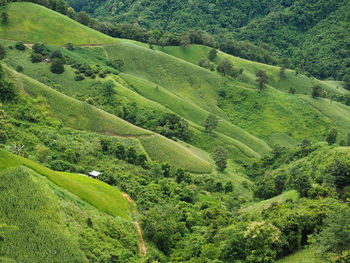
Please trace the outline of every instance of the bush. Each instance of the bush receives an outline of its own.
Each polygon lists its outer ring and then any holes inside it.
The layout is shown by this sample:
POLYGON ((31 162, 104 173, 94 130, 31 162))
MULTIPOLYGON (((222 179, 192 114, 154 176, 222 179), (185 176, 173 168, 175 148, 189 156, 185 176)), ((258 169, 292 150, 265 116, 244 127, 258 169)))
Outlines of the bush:
POLYGON ((0 144, 6 144, 6 143, 8 139, 6 132, 2 130, 0 130, 0 144))
POLYGON ((85 77, 83 75, 79 74, 80 75, 76 75, 74 78, 75 81, 81 81, 85 79, 85 77))
POLYGON ((35 43, 32 48, 35 53, 39 54, 44 55, 44 56, 48 54, 48 50, 46 46, 42 43, 35 43))
POLYGON ((42 62, 42 57, 41 55, 36 53, 32 53, 31 56, 31 62, 33 63, 37 63, 42 62))
POLYGON ((73 43, 67 43, 66 46, 67 49, 71 51, 75 50, 74 49, 74 47, 73 43))
POLYGON ((15 44, 15 48, 18 50, 24 51, 26 47, 25 46, 23 42, 18 42, 15 44))
POLYGON ((62 59, 55 58, 52 62, 52 63, 50 67, 51 72, 57 74, 62 74, 64 71, 64 64, 62 59))
POLYGON ((50 168, 56 171, 68 171, 71 167, 72 166, 68 163, 64 161, 60 160, 55 160, 50 163, 50 168))
POLYGON ((4 59, 6 55, 6 51, 4 47, 2 47, 4 46, 0 44, 0 60, 4 59))
POLYGON ((23 72, 23 70, 24 70, 22 66, 18 65, 16 68, 16 71, 19 72, 23 72))
POLYGON ((61 51, 59 50, 55 50, 51 52, 49 56, 51 60, 58 59, 59 59, 63 60, 63 56, 61 51))

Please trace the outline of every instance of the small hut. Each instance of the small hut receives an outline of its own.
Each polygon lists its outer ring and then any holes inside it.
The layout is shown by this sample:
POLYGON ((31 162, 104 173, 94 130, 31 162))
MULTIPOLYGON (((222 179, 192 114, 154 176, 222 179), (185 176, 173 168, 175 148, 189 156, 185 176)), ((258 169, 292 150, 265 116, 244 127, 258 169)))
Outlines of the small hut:
POLYGON ((95 179, 98 179, 98 177, 101 173, 97 171, 93 171, 89 173, 88 172, 89 177, 91 177, 95 179))

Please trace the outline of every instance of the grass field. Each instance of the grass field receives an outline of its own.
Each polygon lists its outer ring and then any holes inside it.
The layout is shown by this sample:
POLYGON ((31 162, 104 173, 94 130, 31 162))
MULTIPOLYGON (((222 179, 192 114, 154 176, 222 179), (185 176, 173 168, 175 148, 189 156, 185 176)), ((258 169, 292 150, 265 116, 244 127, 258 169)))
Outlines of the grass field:
MULTIPOLYGON (((322 81, 299 74, 295 74, 295 72, 291 70, 286 70, 286 77, 281 79, 279 74, 280 68, 278 67, 251 61, 229 55, 223 52, 219 52, 217 57, 214 62, 218 64, 221 59, 226 58, 230 59, 236 67, 245 69, 244 70, 241 80, 245 83, 256 86, 255 79, 256 79, 255 75, 258 70, 261 69, 267 72, 270 82, 269 84, 273 87, 284 92, 288 92, 289 88, 294 87, 297 93, 304 94, 311 94, 313 84, 320 84, 325 90, 341 94, 349 93, 350 92, 342 88, 342 83, 338 81, 322 81)), ((161 48, 162 47, 157 47, 158 50, 197 65, 200 60, 204 58, 209 60, 208 55, 211 48, 209 47, 198 45, 192 45, 188 48, 173 46, 161 48)))
POLYGON ((297 201, 299 197, 299 193, 297 191, 293 190, 292 190, 282 193, 282 194, 267 200, 265 200, 255 203, 254 204, 243 209, 242 212, 247 213, 256 214, 260 214, 260 212, 264 209, 268 208, 271 204, 276 202, 281 203, 282 203, 289 199, 295 201, 297 201))
POLYGON ((175 142, 155 134, 156 135, 145 137, 141 137, 140 140, 142 144, 146 150, 148 154, 152 159, 157 160, 161 162, 167 162, 171 161, 176 167, 180 168, 184 168, 190 172, 195 173, 211 173, 212 169, 211 165, 206 160, 199 157, 194 154, 191 149, 184 146, 180 146, 175 142))
POLYGON ((127 219, 129 218, 128 213, 128 201, 122 196, 121 192, 105 183, 82 175, 56 172, 50 169, 40 165, 32 161, 19 156, 14 155, 3 150, 0 150, 0 169, 9 168, 22 165, 27 167, 42 175, 47 177, 49 180, 73 193, 100 210, 114 216, 120 216, 127 219))
POLYGON ((73 20, 63 15, 38 5, 31 3, 16 3, 7 4, 5 7, 0 7, 0 12, 5 11, 9 14, 9 23, 6 25, 0 23, 0 38, 20 41, 24 41, 29 43, 38 42, 42 42, 48 44, 63 45, 69 42, 76 44, 99 44, 116 43, 118 40, 103 34, 92 29, 84 26, 73 20))
POLYGON ((328 261, 326 261, 320 258, 316 255, 314 254, 316 253, 315 249, 311 248, 306 248, 304 249, 299 251, 291 255, 281 259, 276 262, 281 263, 324 263, 328 261))

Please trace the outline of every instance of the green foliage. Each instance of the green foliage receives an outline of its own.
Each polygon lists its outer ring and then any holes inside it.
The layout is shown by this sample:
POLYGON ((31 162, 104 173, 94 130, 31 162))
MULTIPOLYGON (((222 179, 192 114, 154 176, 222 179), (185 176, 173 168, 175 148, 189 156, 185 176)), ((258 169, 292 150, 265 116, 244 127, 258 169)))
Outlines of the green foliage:
POLYGON ((349 208, 344 208, 330 215, 325 221, 325 228, 316 236, 316 240, 315 244, 320 252, 324 257, 332 262, 346 262, 349 260, 350 244, 350 212, 349 208), (336 260, 332 260, 333 257, 336 260))
POLYGON ((223 147, 219 146, 215 148, 213 154, 213 159, 215 162, 217 166, 219 171, 224 171, 226 169, 227 163, 227 156, 226 149, 223 147))
POLYGON ((32 47, 32 49, 34 52, 45 56, 45 54, 46 56, 49 52, 46 46, 42 43, 35 43, 32 47))
POLYGON ((54 58, 50 67, 51 72, 56 74, 60 74, 64 73, 65 69, 64 68, 64 63, 62 59, 56 58, 55 59, 54 58))
POLYGON ((210 114, 205 121, 205 126, 204 124, 205 129, 208 133, 208 134, 212 135, 213 134, 213 130, 215 130, 218 125, 219 120, 218 119, 215 115, 210 114))
POLYGON ((6 80, 4 74, 1 64, 0 65, 0 100, 3 101, 9 101, 15 98, 17 94, 17 92, 15 88, 13 83, 6 80))
POLYGON ((330 146, 331 145, 332 145, 336 143, 338 132, 336 129, 332 129, 328 134, 326 140, 330 146))
POLYGON ((9 14, 6 12, 2 12, 1 15, 1 23, 4 24, 8 24, 9 20, 9 14))
POLYGON ((320 85, 316 85, 312 87, 312 97, 315 98, 324 97, 324 92, 321 86, 320 85))
POLYGON ((21 51, 24 51, 26 48, 23 42, 21 41, 15 43, 15 48, 21 51))
POLYGON ((74 44, 70 42, 65 45, 65 46, 68 50, 73 51, 74 49, 74 44))
POLYGON ((256 78, 257 76, 256 82, 257 82, 259 86, 259 90, 262 91, 267 87, 264 85, 268 84, 269 79, 265 71, 261 70, 259 70, 256 74, 256 78))
POLYGON ((210 61, 214 61, 216 59, 217 55, 217 50, 214 48, 210 50, 209 55, 209 59, 210 61))
POLYGON ((0 44, 0 60, 3 60, 4 59, 6 55, 6 51, 4 47, 2 47, 4 46, 0 44))
POLYGON ((43 59, 41 55, 36 53, 32 53, 31 55, 31 59, 30 57, 32 63, 37 63, 42 62, 43 59))

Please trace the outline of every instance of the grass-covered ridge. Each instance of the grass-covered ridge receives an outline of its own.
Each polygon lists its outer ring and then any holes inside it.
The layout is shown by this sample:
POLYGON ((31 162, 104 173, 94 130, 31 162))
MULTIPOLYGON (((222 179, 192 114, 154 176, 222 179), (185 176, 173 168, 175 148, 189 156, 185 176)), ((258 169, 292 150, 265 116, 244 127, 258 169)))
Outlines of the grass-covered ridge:
POLYGON ((36 163, 28 159, 14 155, 4 150, 0 150, 0 168, 9 168, 23 165, 46 177, 57 185, 66 189, 78 196, 83 200, 94 206, 100 210, 114 216, 120 216, 128 219, 128 207, 127 200, 122 196, 121 192, 105 183, 88 177, 83 175, 57 172, 36 163))
POLYGON ((9 14, 9 23, 6 25, 0 23, 0 38, 14 40, 30 42, 41 42, 49 44, 63 45, 69 42, 76 44, 104 44, 117 42, 118 40, 103 34, 92 29, 84 26, 73 20, 63 15, 38 5, 31 3, 26 3, 17 2, 13 3, 10 3, 5 6, 0 8, 0 12, 5 11, 9 14))
POLYGON ((152 136, 154 133, 131 124, 119 118, 100 109, 62 94, 47 86, 22 74, 15 73, 9 69, 7 69, 17 83, 19 89, 32 96, 43 98, 54 112, 58 119, 68 126, 76 129, 96 132, 124 138, 129 138, 136 141, 136 144, 146 136, 147 140, 153 144, 145 144, 144 148, 147 154, 154 160, 172 163, 189 171, 197 173, 210 173, 212 169, 210 164, 207 161, 200 158, 193 152, 189 151, 179 144, 169 139, 162 136, 152 136), (164 145, 165 147, 159 148, 157 154, 154 154, 154 145, 164 145), (166 148, 171 149, 171 155, 166 148))

